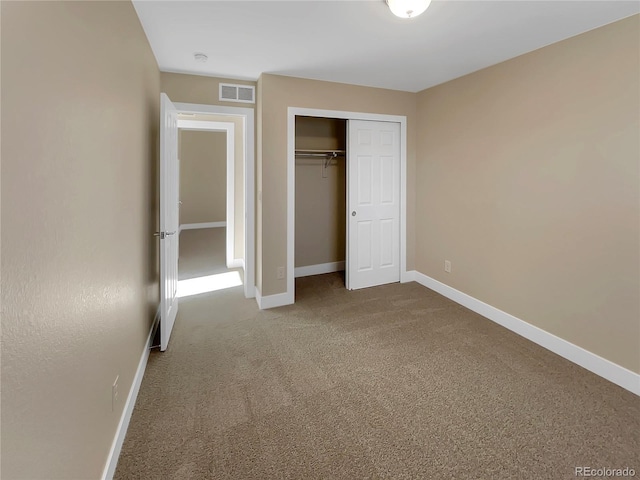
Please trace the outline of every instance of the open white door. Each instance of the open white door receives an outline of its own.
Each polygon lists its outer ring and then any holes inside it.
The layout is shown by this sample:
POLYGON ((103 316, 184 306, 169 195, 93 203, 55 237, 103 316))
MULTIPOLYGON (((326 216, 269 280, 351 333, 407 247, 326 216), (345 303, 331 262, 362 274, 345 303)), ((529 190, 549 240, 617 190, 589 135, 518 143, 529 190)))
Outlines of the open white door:
POLYGON ((178 281, 178 238, 179 216, 179 176, 177 111, 169 98, 165 93, 161 93, 160 158, 160 282, 161 308, 160 329, 161 337, 161 351, 166 350, 177 313, 178 307, 177 289, 178 281))
POLYGON ((387 122, 348 120, 348 228, 347 289, 357 289, 401 281, 400 279, 400 124, 387 122))

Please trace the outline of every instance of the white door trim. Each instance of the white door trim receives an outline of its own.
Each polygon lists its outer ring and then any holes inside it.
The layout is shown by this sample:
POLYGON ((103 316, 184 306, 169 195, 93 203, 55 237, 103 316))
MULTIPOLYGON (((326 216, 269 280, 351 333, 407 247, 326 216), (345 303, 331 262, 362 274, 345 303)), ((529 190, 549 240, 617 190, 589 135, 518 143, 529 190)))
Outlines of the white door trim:
POLYGON ((244 153, 244 210, 245 226, 244 231, 245 235, 244 242, 244 277, 245 281, 244 290, 245 298, 255 298, 255 286, 255 178, 254 174, 255 168, 255 112, 253 108, 219 106, 215 105, 184 103, 175 102, 174 104, 179 113, 225 115, 241 117, 243 121, 244 153))
POLYGON ((226 263, 228 268, 235 268, 239 265, 235 258, 235 160, 235 124, 227 122, 197 121, 182 119, 178 119, 178 130, 200 131, 221 132, 226 132, 226 242, 226 263))
POLYGON ((293 304, 295 299, 295 270, 294 266, 295 248, 295 116, 303 116, 333 118, 352 120, 367 120, 400 123, 400 128, 400 257, 400 279, 404 282, 407 275, 406 268, 406 217, 407 195, 406 189, 407 185, 406 173, 407 151, 407 117, 392 115, 317 109, 294 107, 288 107, 288 130, 287 175, 287 268, 286 275, 287 281, 286 304, 293 304))

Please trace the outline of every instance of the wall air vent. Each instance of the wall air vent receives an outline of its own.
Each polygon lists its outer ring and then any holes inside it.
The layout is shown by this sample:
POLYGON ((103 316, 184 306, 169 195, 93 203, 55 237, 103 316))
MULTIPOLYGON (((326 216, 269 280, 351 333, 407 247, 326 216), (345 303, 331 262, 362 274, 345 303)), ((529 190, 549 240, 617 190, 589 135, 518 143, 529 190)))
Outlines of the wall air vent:
POLYGON ((219 97, 220 101, 238 102, 245 103, 255 103, 255 87, 253 86, 219 83, 219 97))

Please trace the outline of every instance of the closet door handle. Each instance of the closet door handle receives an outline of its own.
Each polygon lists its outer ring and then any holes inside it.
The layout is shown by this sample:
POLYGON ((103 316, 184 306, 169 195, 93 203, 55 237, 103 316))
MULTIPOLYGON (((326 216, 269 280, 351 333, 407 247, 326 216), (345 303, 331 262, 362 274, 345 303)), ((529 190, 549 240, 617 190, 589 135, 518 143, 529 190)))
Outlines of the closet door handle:
POLYGON ((352 216, 356 217, 354 216, 356 216, 356 211, 352 211, 352 216))

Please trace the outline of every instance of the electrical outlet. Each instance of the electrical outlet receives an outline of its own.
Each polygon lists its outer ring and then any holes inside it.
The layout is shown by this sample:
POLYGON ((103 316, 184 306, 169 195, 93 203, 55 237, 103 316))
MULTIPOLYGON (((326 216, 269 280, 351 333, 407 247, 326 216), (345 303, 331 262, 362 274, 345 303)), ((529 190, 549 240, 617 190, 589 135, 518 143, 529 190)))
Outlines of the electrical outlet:
POLYGON ((277 270, 276 275, 277 279, 284 279, 285 275, 285 268, 281 266, 282 267, 277 267, 277 270))
POLYGON ((116 411, 116 406, 118 402, 118 398, 119 394, 118 390, 119 384, 118 386, 119 379, 119 375, 117 375, 115 380, 112 386, 112 411, 116 411))
POLYGON ((450 273, 451 273, 451 262, 449 260, 445 260, 444 264, 444 268, 445 272, 450 273))

